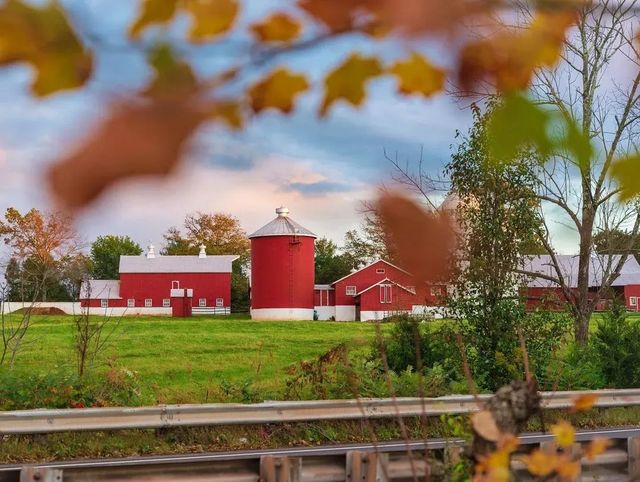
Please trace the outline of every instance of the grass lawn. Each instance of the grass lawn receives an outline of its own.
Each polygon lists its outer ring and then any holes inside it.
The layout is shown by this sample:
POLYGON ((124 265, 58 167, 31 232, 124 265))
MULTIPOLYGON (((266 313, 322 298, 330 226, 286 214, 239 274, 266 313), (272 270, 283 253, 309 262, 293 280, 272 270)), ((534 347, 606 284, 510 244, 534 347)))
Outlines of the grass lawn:
MULTIPOLYGON (((264 398, 277 395, 285 386, 285 370, 290 364, 322 354, 340 343, 345 343, 353 350, 367 350, 375 334, 375 324, 314 321, 253 321, 246 319, 215 317, 196 317, 185 319, 157 317, 124 317, 120 322, 102 359, 114 358, 116 364, 137 372, 144 383, 152 386, 160 402, 167 403, 205 402, 211 390, 225 381, 237 384, 252 382, 264 398)), ((72 316, 32 316, 33 323, 25 340, 25 345, 18 357, 15 370, 19 373, 46 373, 62 368, 75 369, 75 357, 72 346, 74 326, 72 316)))

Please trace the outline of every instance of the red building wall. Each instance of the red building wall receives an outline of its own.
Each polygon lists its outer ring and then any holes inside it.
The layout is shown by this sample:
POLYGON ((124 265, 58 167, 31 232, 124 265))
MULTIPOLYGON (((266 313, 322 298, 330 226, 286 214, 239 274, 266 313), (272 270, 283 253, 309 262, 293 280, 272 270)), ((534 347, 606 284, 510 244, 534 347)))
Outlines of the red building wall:
POLYGON ((417 302, 418 297, 395 285, 391 284, 391 303, 382 303, 381 300, 380 286, 376 286, 362 294, 360 297, 360 311, 404 311, 411 310, 413 305, 422 304, 417 302))
POLYGON ((252 309, 276 308, 297 308, 314 309, 314 238, 307 236, 265 236, 251 239, 251 303, 252 309))

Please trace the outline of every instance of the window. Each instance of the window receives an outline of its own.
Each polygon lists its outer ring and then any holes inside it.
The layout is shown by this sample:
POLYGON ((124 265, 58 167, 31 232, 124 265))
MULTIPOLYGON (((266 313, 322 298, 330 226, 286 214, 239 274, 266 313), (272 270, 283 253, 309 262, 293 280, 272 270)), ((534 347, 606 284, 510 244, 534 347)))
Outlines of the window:
POLYGON ((101 302, 101 308, 108 308, 108 299, 101 299, 100 304, 101 302))
POLYGON ((377 268, 379 269, 376 269, 376 273, 379 274, 383 274, 385 273, 385 269, 381 268, 377 268))
POLYGON ((163 307, 170 307, 171 305, 170 299, 168 298, 164 298, 163 301, 163 307))
POLYGON ((172 281, 172 289, 179 289, 180 287, 180 285, 179 281, 174 281, 176 280, 172 281))
POLYGON ((392 301, 392 285, 388 284, 383 284, 379 286, 380 294, 380 303, 391 303, 392 301))
POLYGON ((130 307, 135 307, 135 299, 128 299, 127 302, 127 307, 132 308, 130 307))
POLYGON ((152 307, 152 299, 147 298, 146 300, 145 298, 145 307, 152 307))
POLYGON ((435 287, 431 287, 431 296, 440 296, 442 295, 442 291, 441 287, 437 286, 433 286, 435 287))
POLYGON ((216 298, 216 307, 223 307, 224 305, 224 299, 222 298, 216 298))
POLYGON ((350 295, 352 296, 356 295, 356 286, 346 286, 346 295, 350 295))
POLYGON ((630 306, 637 306, 637 301, 638 301, 636 296, 632 296, 629 298, 629 302, 630 306))
POLYGON ((199 307, 206 307, 207 305, 206 298, 200 298, 199 301, 199 307))

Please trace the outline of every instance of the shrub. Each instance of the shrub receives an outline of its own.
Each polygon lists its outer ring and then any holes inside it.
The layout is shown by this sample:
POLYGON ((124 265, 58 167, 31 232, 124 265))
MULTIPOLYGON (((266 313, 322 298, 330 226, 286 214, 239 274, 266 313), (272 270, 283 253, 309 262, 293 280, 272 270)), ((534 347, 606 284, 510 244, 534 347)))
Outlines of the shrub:
POLYGON ((598 322, 596 330, 592 338, 592 343, 597 353, 605 383, 608 386, 619 388, 640 387, 640 323, 636 320, 631 321, 627 320, 626 308, 619 300, 615 300, 608 311, 604 314, 602 320, 598 322))
POLYGON ((558 357, 550 362, 547 371, 538 379, 540 383, 540 388, 548 390, 583 390, 598 389, 603 387, 604 381, 598 355, 592 344, 584 346, 577 345, 572 340, 563 350, 562 357, 558 357))

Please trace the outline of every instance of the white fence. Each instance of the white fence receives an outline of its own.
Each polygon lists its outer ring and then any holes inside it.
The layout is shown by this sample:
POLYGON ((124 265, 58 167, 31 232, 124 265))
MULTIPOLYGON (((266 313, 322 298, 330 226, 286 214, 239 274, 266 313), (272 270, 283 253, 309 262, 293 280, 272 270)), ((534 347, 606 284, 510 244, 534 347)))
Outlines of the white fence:
MULTIPOLYGON (((108 308, 96 307, 88 308, 90 315, 115 316, 135 316, 137 315, 172 316, 172 308, 156 307, 114 307, 108 308)), ((12 302, 0 302, 0 312, 9 313, 22 309, 36 308, 58 308, 66 314, 81 314, 87 308, 81 308, 80 302, 38 302, 34 303, 12 302)))

